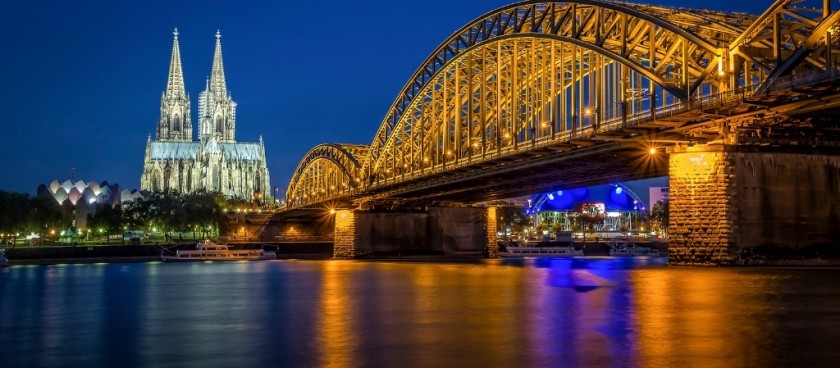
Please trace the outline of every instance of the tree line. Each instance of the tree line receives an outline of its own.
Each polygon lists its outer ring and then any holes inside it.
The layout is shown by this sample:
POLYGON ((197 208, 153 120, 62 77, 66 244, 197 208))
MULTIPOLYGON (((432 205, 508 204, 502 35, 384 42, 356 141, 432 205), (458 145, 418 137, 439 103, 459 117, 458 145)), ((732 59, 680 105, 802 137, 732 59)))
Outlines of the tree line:
MULTIPOLYGON (((225 233, 225 208, 246 204, 228 200, 224 196, 210 193, 150 193, 146 197, 126 202, 121 205, 98 204, 93 214, 88 214, 86 226, 89 232, 109 234, 117 234, 129 230, 153 230, 166 234, 173 232, 193 232, 200 235, 225 233)), ((55 236, 63 231, 70 230, 75 231, 73 207, 65 208, 49 196, 31 196, 26 193, 20 193, 0 191, 0 233, 2 238, 15 237, 32 233, 55 236)))

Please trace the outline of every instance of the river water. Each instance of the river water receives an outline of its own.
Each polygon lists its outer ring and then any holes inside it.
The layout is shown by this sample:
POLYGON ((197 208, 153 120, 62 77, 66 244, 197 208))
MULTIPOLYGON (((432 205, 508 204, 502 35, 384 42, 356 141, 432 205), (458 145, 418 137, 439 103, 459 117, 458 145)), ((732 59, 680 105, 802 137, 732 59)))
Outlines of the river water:
POLYGON ((430 367, 742 367, 835 366, 840 359, 840 269, 769 269, 633 267, 615 260, 478 260, 471 262, 393 261, 279 261, 220 263, 131 263, 16 266, 0 270, 0 367, 430 367))

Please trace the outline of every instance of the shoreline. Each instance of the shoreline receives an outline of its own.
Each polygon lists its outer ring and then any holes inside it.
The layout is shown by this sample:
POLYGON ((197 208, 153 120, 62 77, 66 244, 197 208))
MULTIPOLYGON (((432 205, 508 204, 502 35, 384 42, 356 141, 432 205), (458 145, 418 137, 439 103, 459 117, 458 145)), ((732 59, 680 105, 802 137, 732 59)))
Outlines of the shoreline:
MULTIPOLYGON (((43 266, 73 264, 123 263, 163 262, 159 256, 140 255, 136 256, 109 256, 50 258, 34 258, 10 259, 7 267, 24 266, 43 266)), ((657 267, 694 268, 732 268, 755 269, 769 268, 776 269, 782 268, 791 269, 835 269, 840 268, 840 259, 815 259, 811 260, 791 260, 760 264, 715 266, 665 263, 657 267)), ((439 255, 431 256, 420 256, 414 255, 400 257, 388 256, 347 259, 347 261, 368 261, 377 262, 386 261, 409 262, 438 262, 467 261, 471 262, 487 260, 517 260, 538 259, 525 257, 519 258, 489 258, 481 256, 473 257, 466 257, 462 256, 456 257, 439 255)), ((277 254, 277 260, 332 260, 331 256, 324 254, 311 253, 307 254, 277 254)), ((594 260, 598 258, 584 256, 582 259, 594 260)))

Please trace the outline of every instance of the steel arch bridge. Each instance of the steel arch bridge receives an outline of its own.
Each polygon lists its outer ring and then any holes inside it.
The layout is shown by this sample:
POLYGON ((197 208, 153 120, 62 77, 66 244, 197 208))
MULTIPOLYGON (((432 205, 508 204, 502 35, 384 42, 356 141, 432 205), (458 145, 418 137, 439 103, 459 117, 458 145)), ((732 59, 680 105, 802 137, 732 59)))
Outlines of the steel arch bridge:
POLYGON ((840 13, 832 12, 828 0, 823 0, 821 8, 800 8, 791 0, 776 0, 762 15, 664 7, 631 3, 578 0, 574 1, 524 1, 489 12, 462 27, 435 49, 413 74, 394 101, 369 146, 326 144, 313 148, 299 164, 287 190, 286 200, 289 208, 314 206, 330 201, 385 197, 428 180, 440 181, 456 175, 462 167, 495 168, 548 149, 570 155, 624 140, 658 139, 663 142, 706 142, 719 138, 720 124, 696 124, 703 121, 717 121, 702 111, 733 101, 771 93, 794 74, 835 70, 837 39, 832 38, 840 13), (643 135, 625 132, 630 127, 683 114, 689 118, 669 122, 666 130, 661 125, 643 135))

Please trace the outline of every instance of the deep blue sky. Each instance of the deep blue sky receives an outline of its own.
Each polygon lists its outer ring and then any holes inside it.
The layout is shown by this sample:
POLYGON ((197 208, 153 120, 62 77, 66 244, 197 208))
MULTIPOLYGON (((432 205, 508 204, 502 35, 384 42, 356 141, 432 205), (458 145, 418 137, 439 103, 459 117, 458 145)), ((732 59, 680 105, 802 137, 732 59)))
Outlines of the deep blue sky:
MULTIPOLYGON (((0 190, 34 193, 38 184, 66 178, 73 167, 76 179, 116 182, 124 189, 139 188, 146 137, 153 133, 159 114, 161 93, 165 88, 172 45, 172 27, 178 27, 185 82, 192 101, 193 126, 197 129, 197 97, 210 70, 216 30, 221 30, 227 84, 237 105, 237 141, 255 141, 264 136, 272 185, 285 189, 299 160, 312 146, 327 142, 369 144, 389 106, 415 69, 447 36, 476 17, 511 2, 507 0, 348 1, 248 1, 51 1, 7 2, 0 8, 0 32, 5 40, 0 50, 0 126, 4 130, 0 136, 0 190)), ((659 1, 647 3, 761 13, 773 1, 659 1)))

